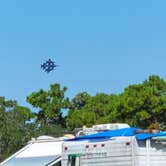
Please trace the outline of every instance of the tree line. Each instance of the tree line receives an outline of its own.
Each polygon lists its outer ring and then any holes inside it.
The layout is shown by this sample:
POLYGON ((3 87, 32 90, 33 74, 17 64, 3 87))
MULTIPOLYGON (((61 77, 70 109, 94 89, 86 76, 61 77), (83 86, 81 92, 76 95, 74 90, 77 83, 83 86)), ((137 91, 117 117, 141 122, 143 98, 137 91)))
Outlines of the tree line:
POLYGON ((5 97, 0 97, 0 161, 12 154, 26 144, 32 137, 36 137, 42 135, 60 136, 65 133, 70 132, 75 128, 81 127, 85 125, 87 126, 91 126, 95 124, 108 123, 126 123, 132 126, 143 128, 155 128, 162 130, 166 130, 166 125, 165 121, 166 117, 166 81, 158 76, 156 75, 148 76, 148 79, 141 83, 137 84, 133 84, 126 87, 122 93, 118 94, 97 93, 94 97, 86 92, 81 92, 77 94, 70 100, 66 95, 67 87, 64 87, 59 84, 51 84, 49 90, 41 89, 27 96, 26 101, 39 111, 35 112, 24 106, 19 106, 16 100, 6 100, 5 97), (64 116, 62 112, 69 112, 64 116))

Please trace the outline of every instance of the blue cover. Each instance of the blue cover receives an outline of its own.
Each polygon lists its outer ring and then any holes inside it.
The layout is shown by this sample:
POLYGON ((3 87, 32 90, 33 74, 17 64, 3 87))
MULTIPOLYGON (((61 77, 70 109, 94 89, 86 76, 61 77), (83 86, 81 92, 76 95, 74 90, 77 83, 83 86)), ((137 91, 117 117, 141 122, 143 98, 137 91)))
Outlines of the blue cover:
POLYGON ((137 140, 142 140, 149 139, 153 137, 164 136, 166 136, 166 131, 153 134, 154 133, 145 133, 135 134, 136 129, 137 130, 141 130, 138 128, 131 127, 129 128, 119 129, 110 131, 100 132, 96 134, 94 134, 83 136, 77 137, 73 139, 68 140, 68 141, 83 140, 101 139, 105 139, 113 137, 122 136, 135 136, 137 140))
POLYGON ((144 133, 140 134, 136 134, 135 136, 137 140, 142 140, 149 139, 153 137, 159 137, 166 136, 166 131, 162 131, 164 132, 154 133, 156 134, 150 133, 145 133, 147 134, 144 133))

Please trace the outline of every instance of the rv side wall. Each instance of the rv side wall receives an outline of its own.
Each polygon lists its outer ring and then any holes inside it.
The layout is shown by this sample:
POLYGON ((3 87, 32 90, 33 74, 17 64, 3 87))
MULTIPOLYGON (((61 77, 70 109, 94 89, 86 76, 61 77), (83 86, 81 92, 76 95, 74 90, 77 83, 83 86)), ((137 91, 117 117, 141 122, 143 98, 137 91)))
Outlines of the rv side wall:
POLYGON ((166 164, 166 141, 148 140, 144 141, 138 141, 133 137, 117 137, 107 140, 102 140, 104 141, 99 140, 91 141, 78 141, 64 142, 63 146, 62 161, 62 166, 165 166, 166 164), (69 161, 68 163, 69 156, 73 156, 77 162, 75 162, 75 165, 70 165, 69 161))
POLYGON ((69 156, 74 156, 79 159, 80 166, 121 166, 119 165, 128 166, 132 166, 133 162, 132 161, 132 138, 130 137, 122 137, 118 138, 114 138, 107 140, 102 140, 104 141, 99 140, 91 141, 78 141, 64 142, 63 146, 62 161, 62 166, 77 166, 75 165, 70 165, 69 162, 69 156))

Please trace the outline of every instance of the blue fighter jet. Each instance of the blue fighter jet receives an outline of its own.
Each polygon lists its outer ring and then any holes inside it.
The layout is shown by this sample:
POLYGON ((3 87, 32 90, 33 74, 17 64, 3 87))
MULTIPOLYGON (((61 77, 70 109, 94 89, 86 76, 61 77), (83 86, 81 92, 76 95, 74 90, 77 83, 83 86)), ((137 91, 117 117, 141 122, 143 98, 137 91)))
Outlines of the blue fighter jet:
POLYGON ((50 59, 47 60, 47 61, 42 64, 41 63, 41 68, 47 73, 49 73, 55 69, 55 68, 59 66, 55 64, 55 62, 50 59))

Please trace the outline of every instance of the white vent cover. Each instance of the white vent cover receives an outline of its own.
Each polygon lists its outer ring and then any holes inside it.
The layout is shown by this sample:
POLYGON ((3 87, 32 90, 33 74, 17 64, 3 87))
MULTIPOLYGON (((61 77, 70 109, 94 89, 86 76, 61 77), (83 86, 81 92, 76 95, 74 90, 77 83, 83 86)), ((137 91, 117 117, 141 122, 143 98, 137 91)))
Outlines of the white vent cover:
POLYGON ((97 131, 112 130, 120 129, 124 128, 128 128, 131 127, 127 124, 123 123, 114 123, 110 124, 105 124, 93 125, 92 128, 97 131))

